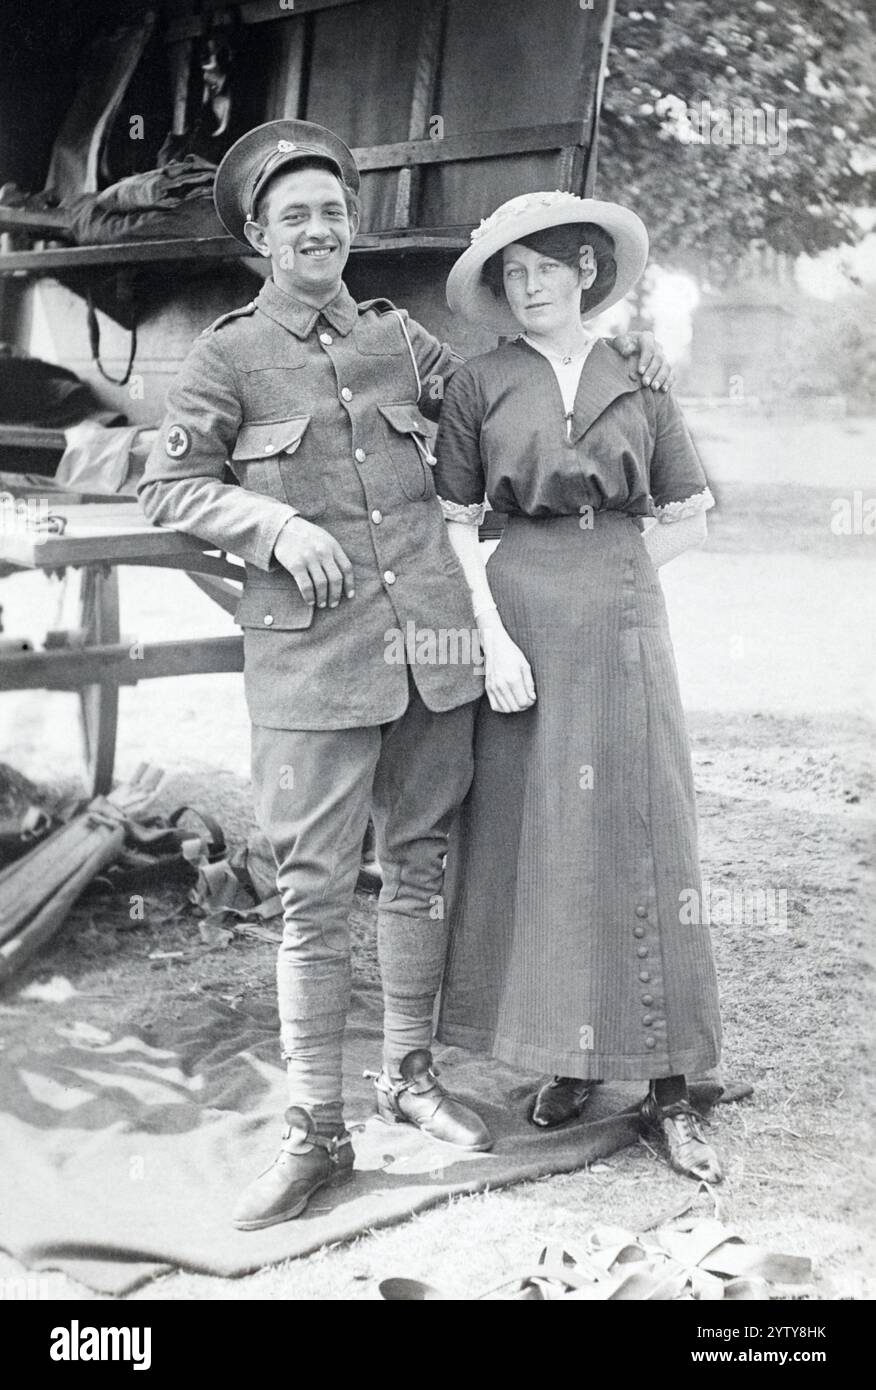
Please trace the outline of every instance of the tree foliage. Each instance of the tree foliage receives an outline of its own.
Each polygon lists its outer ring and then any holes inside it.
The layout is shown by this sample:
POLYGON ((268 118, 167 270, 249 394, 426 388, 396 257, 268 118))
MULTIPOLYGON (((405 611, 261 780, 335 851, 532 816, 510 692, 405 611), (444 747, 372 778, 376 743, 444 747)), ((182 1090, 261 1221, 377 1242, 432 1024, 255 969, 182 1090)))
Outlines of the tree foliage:
POLYGON ((600 132, 599 195, 631 204, 642 212, 651 233, 654 258, 662 265, 696 272, 701 280, 721 283, 756 239, 793 256, 856 241, 863 234, 854 210, 876 205, 876 30, 872 0, 866 12, 856 0, 731 0, 651 0, 649 8, 639 8, 634 0, 618 0, 610 52, 600 132), (754 111, 771 112, 776 139, 759 143, 725 143, 728 115, 754 111), (714 121, 695 120, 693 140, 684 111, 705 115, 702 103, 708 103, 714 121), (715 138, 703 143, 695 132, 705 130, 715 138))

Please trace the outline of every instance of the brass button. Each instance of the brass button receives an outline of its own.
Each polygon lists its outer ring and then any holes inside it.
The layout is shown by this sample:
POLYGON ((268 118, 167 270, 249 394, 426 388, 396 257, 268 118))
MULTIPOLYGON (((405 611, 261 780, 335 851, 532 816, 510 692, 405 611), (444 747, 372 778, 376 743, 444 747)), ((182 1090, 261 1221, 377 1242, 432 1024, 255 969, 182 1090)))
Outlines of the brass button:
POLYGON ((265 452, 267 454, 274 452, 275 448, 274 443, 269 443, 264 446, 265 452))
POLYGON ((645 1014, 642 1019, 642 1023, 644 1027, 648 1027, 652 1026, 655 1020, 653 1015, 649 1014, 645 1014))
POLYGON ((319 335, 320 342, 325 345, 331 345, 333 341, 333 338, 331 334, 327 332, 321 332, 319 335))
POLYGON ((383 575, 384 582, 388 585, 393 585, 396 581, 396 576, 394 572, 390 570, 386 570, 383 575))
POLYGON ((274 620, 273 614, 268 614, 264 615, 263 621, 264 625, 269 626, 273 624, 274 620))
POLYGON ((371 520, 375 525, 379 525, 383 519, 381 511, 378 508, 371 511, 371 520))
POLYGON ((649 983, 651 979, 651 974, 647 971, 640 971, 638 977, 641 983, 649 983))
POLYGON ((637 957, 642 959, 646 958, 649 954, 649 948, 645 946, 641 946, 637 948, 637 957))
POLYGON ((645 930, 642 926, 638 925, 633 929, 633 935, 637 938, 643 938, 645 934, 645 930))
POLYGON ((354 457, 358 463, 363 463, 366 459, 366 452, 360 447, 355 450, 354 457))
POLYGON ((652 1036, 648 1036, 645 1040, 645 1047, 648 1049, 652 1049, 656 1047, 656 1039, 652 1036))
POLYGON ((635 913, 639 918, 643 918, 647 917, 648 913, 647 909, 644 905, 638 904, 635 909, 635 913))
POLYGON ((344 401, 347 402, 351 401, 353 398, 353 393, 349 388, 345 387, 341 391, 341 396, 344 401))
POLYGON ((643 1005, 648 1006, 652 1005, 654 1002, 654 997, 650 993, 646 993, 641 996, 641 1001, 643 1005))

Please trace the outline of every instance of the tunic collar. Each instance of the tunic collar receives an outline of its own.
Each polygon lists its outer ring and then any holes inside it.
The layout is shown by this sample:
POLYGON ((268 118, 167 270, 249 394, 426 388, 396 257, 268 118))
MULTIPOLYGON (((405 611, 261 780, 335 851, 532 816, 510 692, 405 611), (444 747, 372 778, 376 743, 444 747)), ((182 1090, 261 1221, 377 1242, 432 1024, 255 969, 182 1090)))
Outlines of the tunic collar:
MULTIPOLYGON (((570 442, 577 443, 608 406, 621 395, 639 389, 641 384, 636 368, 629 360, 622 357, 600 338, 596 340, 584 364, 576 395, 569 438, 570 442)), ((541 368, 553 374, 553 368, 543 354, 520 338, 515 341, 528 353, 538 360, 541 368)))
POLYGON ((358 307, 343 282, 336 297, 319 310, 297 299, 278 287, 272 279, 268 279, 263 285, 257 299, 259 308, 278 323, 300 339, 308 338, 320 316, 327 320, 340 334, 347 335, 358 319, 358 307))

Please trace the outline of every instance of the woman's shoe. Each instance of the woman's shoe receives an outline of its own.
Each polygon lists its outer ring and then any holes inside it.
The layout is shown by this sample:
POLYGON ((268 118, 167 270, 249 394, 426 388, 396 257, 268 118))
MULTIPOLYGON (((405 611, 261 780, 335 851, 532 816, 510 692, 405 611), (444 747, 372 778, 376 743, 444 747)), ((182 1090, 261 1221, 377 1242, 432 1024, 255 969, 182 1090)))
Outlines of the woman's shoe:
POLYGON ((559 1076, 555 1076, 537 1091, 529 1122, 539 1127, 553 1128, 579 1117, 583 1111, 595 1085, 593 1081, 559 1076))
POLYGON ((683 1175, 712 1184, 721 1182, 723 1173, 716 1151, 705 1138, 700 1118, 686 1099, 664 1106, 659 1105, 651 1091, 642 1104, 641 1111, 642 1128, 652 1137, 656 1138, 666 1152, 671 1167, 683 1175))

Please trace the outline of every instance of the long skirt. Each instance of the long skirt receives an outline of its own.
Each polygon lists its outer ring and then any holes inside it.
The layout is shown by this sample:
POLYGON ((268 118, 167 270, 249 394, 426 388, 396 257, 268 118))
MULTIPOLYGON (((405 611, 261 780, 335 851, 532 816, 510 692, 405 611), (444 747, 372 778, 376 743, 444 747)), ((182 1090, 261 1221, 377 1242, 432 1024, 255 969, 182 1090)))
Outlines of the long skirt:
POLYGON ((532 665, 538 701, 524 713, 498 714, 483 699, 476 726, 474 779, 449 847, 444 896, 451 940, 437 1028, 440 1041, 486 1052, 523 1070, 597 1079, 634 1080, 703 1072, 718 1063, 720 1020, 710 935, 698 912, 701 889, 694 790, 689 749, 662 590, 634 519, 618 511, 598 511, 588 529, 578 517, 510 518, 501 543, 488 562, 490 584, 506 628, 532 665))

